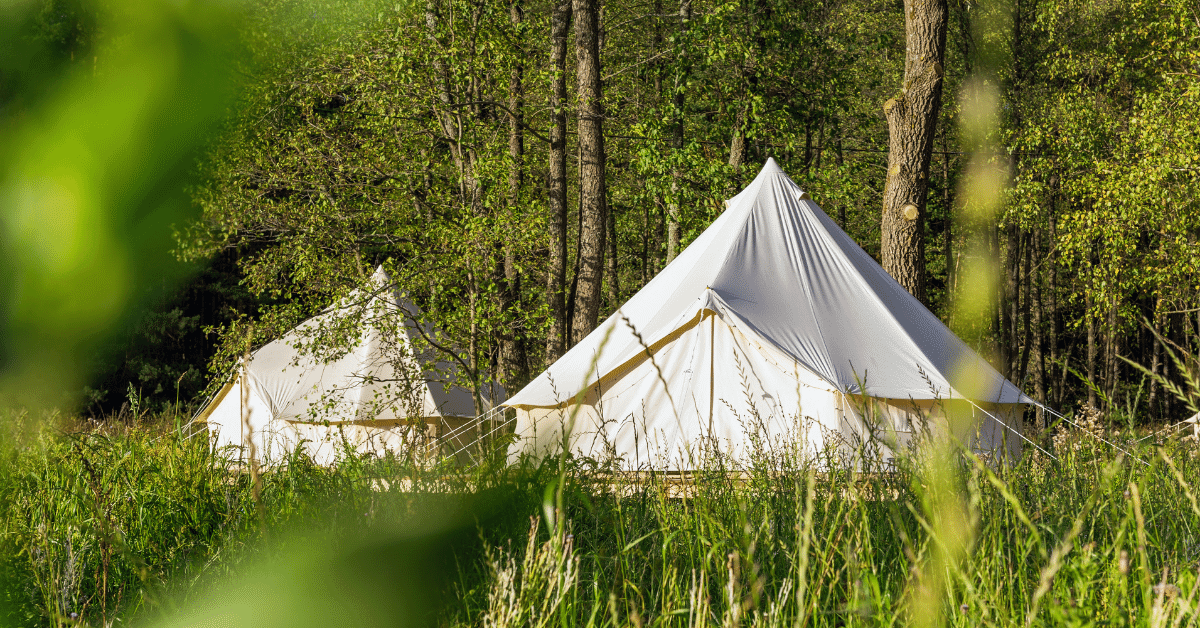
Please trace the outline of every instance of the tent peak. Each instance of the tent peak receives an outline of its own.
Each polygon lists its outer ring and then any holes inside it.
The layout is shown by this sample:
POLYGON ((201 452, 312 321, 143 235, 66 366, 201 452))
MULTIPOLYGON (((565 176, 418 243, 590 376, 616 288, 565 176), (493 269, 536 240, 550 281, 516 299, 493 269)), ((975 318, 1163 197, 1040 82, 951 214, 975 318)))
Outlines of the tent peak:
POLYGON ((777 182, 781 180, 784 182, 786 187, 790 187, 795 189, 797 197, 801 200, 808 200, 810 197, 791 179, 774 158, 768 157, 759 173, 751 184, 743 191, 748 191, 752 188, 756 190, 753 194, 761 193, 764 184, 769 185, 767 181, 777 182))

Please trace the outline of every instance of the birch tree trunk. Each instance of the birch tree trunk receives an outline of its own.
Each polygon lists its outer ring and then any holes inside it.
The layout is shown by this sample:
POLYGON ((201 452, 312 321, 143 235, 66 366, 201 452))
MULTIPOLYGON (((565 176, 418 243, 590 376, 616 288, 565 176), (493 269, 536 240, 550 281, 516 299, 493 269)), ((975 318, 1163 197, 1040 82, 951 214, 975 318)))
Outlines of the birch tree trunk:
POLYGON ((882 222, 882 265, 899 283, 922 302, 926 301, 924 250, 924 220, 929 167, 933 145, 935 127, 941 103, 948 13, 946 0, 905 0, 906 46, 904 85, 900 95, 886 102, 883 109, 889 126, 889 149, 887 179, 884 192, 882 222))

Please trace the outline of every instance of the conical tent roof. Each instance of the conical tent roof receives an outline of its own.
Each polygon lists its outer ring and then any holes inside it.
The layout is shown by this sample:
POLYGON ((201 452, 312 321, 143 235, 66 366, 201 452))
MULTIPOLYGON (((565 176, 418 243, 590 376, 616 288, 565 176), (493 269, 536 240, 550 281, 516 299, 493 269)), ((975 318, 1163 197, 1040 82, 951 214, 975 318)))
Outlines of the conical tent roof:
POLYGON ((606 376, 643 357, 705 310, 713 311, 799 363, 839 391, 881 398, 922 400, 960 398, 993 403, 1034 403, 959 339, 941 321, 895 281, 843 231, 771 159, 746 189, 728 202, 726 211, 670 264, 599 327, 505 404, 514 407, 558 407, 606 376))
MULTIPOLYGON (((246 395, 252 432, 261 455, 273 445, 288 452, 300 438, 313 439, 321 435, 294 432, 301 427, 352 425, 385 427, 413 419, 437 419, 443 417, 474 417, 477 413, 473 392, 459 385, 458 366, 433 349, 427 341, 437 339, 434 328, 422 316, 418 308, 392 288, 390 279, 381 266, 370 279, 370 289, 355 291, 342 302, 252 353, 245 372, 249 386, 246 395), (352 339, 349 350, 339 355, 325 355, 313 350, 314 332, 319 330, 345 332, 352 339), (348 313, 358 308, 366 308, 361 319, 348 313)), ((243 445, 241 375, 240 371, 199 416, 217 435, 218 445, 243 445)), ((504 389, 491 382, 480 390, 484 409, 504 399, 504 389)))
POLYGON ((360 420, 443 416, 474 417, 476 412, 472 393, 457 384, 458 367, 430 349, 428 344, 412 339, 435 338, 433 327, 424 321, 418 308, 396 291, 390 289, 391 281, 381 266, 370 279, 376 294, 353 293, 343 304, 307 321, 281 338, 264 346, 252 354, 249 370, 251 376, 270 401, 275 418, 290 420, 360 420), (314 330, 322 326, 337 326, 344 307, 356 307, 366 298, 367 317, 359 331, 359 343, 339 358, 328 363, 303 350, 314 330))

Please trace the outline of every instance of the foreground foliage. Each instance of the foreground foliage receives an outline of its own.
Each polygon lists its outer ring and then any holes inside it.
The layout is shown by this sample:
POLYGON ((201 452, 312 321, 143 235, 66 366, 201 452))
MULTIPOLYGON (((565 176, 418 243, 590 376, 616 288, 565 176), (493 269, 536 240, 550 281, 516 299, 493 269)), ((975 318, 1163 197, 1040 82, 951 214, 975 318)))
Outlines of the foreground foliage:
POLYGON ((235 597, 209 594, 214 590, 252 591, 258 606, 271 609, 266 624, 312 625, 337 613, 364 624, 412 624, 422 615, 395 600, 440 601, 440 626, 909 625, 939 616, 950 625, 1173 625, 1194 622, 1200 510, 1188 481, 1200 468, 1193 446, 1175 441, 1158 448, 1119 434, 1106 433, 1150 465, 1110 454, 1110 448, 1084 433, 1062 433, 1053 445, 1057 460, 1029 457, 1011 468, 993 470, 968 461, 932 477, 920 465, 890 473, 816 472, 767 457, 740 474, 714 467, 688 476, 616 476, 577 462, 479 470, 473 477, 426 474, 395 461, 349 459, 336 469, 317 468, 300 459, 262 474, 260 486, 210 452, 202 437, 187 439, 174 430, 81 425, 59 420, 56 430, 30 431, 28 419, 16 414, 4 422, 6 450, 0 463, 0 534, 5 622, 16 625, 104 625, 136 616, 176 623, 206 615, 235 597), (377 547, 392 547, 397 567, 383 572, 377 547), (403 560, 425 547, 418 569, 409 570, 403 560), (414 594, 422 586, 448 595, 414 594), (432 529, 462 531, 452 538, 432 529))

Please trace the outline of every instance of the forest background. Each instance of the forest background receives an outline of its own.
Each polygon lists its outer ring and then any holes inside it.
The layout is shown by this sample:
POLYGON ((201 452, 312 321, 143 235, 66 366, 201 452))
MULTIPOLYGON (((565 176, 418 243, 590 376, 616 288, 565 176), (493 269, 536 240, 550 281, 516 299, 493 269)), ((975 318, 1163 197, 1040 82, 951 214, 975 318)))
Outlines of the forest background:
MULTIPOLYGON (((300 3, 272 0, 256 3, 241 22, 237 100, 196 161, 189 196, 198 217, 175 224, 175 265, 145 297, 158 305, 91 357, 99 374, 85 389, 89 413, 122 415, 201 399, 247 345, 271 340, 362 284, 379 262, 442 329, 475 381, 496 377, 515 391, 644 284, 707 226, 770 156, 844 229, 878 260, 888 141, 884 103, 901 92, 906 38, 903 2, 892 0, 593 1, 596 21, 580 20, 571 2, 435 0, 419 3, 300 3), (594 28, 598 65, 580 41, 579 29, 594 28), (598 71, 601 91, 591 94, 582 78, 598 71)), ((928 306, 1033 397, 1063 411, 1088 401, 1118 420, 1143 423, 1183 418, 1184 405, 1123 358, 1174 381, 1190 378, 1163 350, 1200 351, 1200 209, 1196 201, 1200 160, 1200 8, 1188 1, 1015 0, 987 5, 951 0, 943 90, 921 227, 928 306), (960 125, 972 75, 1001 99, 990 159, 1007 180, 1001 210, 991 220, 976 221, 962 186, 973 146, 960 125), (965 265, 996 262, 989 319, 957 319, 952 306, 965 265)), ((103 4, 46 0, 32 30, 61 63, 103 73, 91 53, 103 4)), ((12 111, 21 104, 2 92, 0 102, 12 111)))

